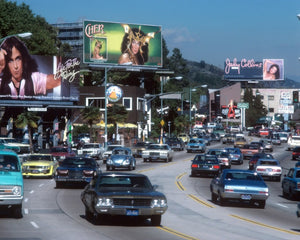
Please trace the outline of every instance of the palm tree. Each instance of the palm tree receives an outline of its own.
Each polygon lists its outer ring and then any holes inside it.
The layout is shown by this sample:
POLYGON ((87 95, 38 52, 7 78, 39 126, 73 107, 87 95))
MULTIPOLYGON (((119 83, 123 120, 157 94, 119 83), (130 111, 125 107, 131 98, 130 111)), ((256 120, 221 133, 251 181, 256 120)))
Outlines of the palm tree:
POLYGON ((83 119, 86 120, 89 126, 90 133, 90 137, 92 140, 93 132, 93 124, 96 122, 100 122, 98 121, 102 118, 101 117, 100 109, 96 107, 90 106, 88 106, 81 111, 83 119))
POLYGON ((30 153, 33 153, 33 148, 32 135, 33 129, 38 127, 38 123, 37 123, 40 118, 40 117, 35 114, 36 113, 26 111, 28 112, 24 112, 18 115, 17 118, 15 122, 15 126, 18 128, 25 128, 27 125, 28 131, 29 140, 30 148, 30 153))
POLYGON ((125 123, 128 117, 128 112, 124 106, 122 105, 117 104, 113 104, 107 108, 107 121, 110 123, 114 124, 114 131, 116 131, 116 127, 117 123, 125 123))

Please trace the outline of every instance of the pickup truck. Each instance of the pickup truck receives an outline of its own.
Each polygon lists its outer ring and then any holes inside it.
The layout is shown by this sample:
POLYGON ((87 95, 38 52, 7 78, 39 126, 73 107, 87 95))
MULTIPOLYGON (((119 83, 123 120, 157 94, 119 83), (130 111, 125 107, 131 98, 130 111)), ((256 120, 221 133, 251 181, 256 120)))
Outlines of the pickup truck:
POLYGON ((15 218, 23 218, 22 210, 23 194, 24 189, 23 182, 22 170, 20 160, 18 156, 14 151, 10 150, 0 150, 0 208, 6 208, 11 211, 11 212, 15 218))
POLYGON ((104 149, 100 143, 85 143, 81 148, 77 150, 77 154, 80 155, 82 155, 94 158, 98 160, 103 159, 103 154, 105 150, 104 149))
POLYGON ((262 152, 262 151, 258 145, 256 144, 246 144, 240 149, 243 155, 244 159, 249 159, 255 154, 262 152))

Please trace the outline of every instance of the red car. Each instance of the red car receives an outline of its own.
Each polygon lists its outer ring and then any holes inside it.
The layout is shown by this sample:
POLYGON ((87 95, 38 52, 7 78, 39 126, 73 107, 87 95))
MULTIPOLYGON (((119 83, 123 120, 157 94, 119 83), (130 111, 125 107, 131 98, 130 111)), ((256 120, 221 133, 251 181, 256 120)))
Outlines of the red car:
POLYGON ((61 161, 67 157, 72 157, 76 156, 76 153, 71 149, 67 147, 63 146, 56 146, 51 148, 50 152, 52 155, 57 161, 61 161))
POLYGON ((292 156, 292 160, 296 160, 299 159, 300 155, 300 147, 296 147, 293 149, 292 156))

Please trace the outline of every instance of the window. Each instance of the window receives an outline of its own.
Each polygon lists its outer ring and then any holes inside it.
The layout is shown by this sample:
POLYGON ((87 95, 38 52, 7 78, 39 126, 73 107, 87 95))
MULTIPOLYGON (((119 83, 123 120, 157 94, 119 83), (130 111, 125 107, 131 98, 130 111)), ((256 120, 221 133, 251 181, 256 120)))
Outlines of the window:
POLYGON ((274 101, 274 95, 268 95, 268 100, 274 101))
POLYGON ((102 110, 106 109, 105 108, 105 99, 104 97, 100 98, 100 97, 98 98, 86 98, 86 106, 91 106, 100 108, 102 110))
POLYGON ((269 108, 268 111, 272 113, 274 113, 274 108, 269 108))
POLYGON ((137 110, 139 110, 143 111, 144 109, 144 99, 140 98, 137 98, 137 110))
POLYGON ((123 97, 123 105, 126 109, 127 110, 132 110, 132 98, 129 98, 123 97))

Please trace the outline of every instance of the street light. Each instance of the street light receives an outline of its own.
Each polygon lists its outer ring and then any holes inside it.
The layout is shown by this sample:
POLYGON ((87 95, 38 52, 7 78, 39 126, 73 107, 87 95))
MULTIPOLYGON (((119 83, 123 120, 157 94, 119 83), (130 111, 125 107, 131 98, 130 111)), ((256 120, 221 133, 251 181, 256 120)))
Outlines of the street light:
POLYGON ((191 132, 192 127, 191 120, 191 111, 192 101, 191 94, 192 96, 192 91, 196 91, 197 88, 207 88, 207 85, 199 85, 201 86, 196 86, 192 88, 190 86, 189 91, 189 101, 190 105, 189 110, 189 114, 190 130, 190 135, 192 131, 191 132))

